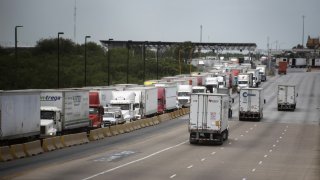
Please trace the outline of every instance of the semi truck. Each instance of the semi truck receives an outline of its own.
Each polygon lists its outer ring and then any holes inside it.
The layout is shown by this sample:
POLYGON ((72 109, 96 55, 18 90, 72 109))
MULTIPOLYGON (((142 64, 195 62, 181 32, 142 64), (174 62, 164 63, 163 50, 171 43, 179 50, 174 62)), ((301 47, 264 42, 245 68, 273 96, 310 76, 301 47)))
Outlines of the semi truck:
POLYGON ((265 102, 263 95, 263 89, 261 88, 244 88, 240 90, 239 99, 239 119, 240 121, 247 120, 255 120, 260 121, 263 117, 263 106, 265 102))
POLYGON ((32 137, 40 135, 40 91, 32 91, 22 90, 20 91, 0 91, 0 141, 3 142, 15 139, 26 138, 32 137))
POLYGON ((259 73, 261 81, 261 82, 265 82, 267 80, 266 75, 266 65, 258 65, 257 64, 256 69, 259 69, 259 73))
POLYGON ((279 63, 278 70, 278 74, 286 74, 287 72, 287 62, 285 61, 280 61, 279 63))
POLYGON ((127 88, 126 91, 131 91, 135 93, 136 94, 135 99, 135 110, 138 114, 137 118, 139 119, 147 117, 152 115, 157 114, 158 110, 158 89, 155 87, 133 87, 131 88, 127 88))
POLYGON ((227 95, 222 94, 200 93, 191 93, 191 99, 189 119, 189 133, 190 135, 189 140, 190 144, 195 144, 201 142, 214 142, 220 145, 222 145, 224 141, 228 139, 229 130, 228 120, 229 98, 227 95))
POLYGON ((111 98, 109 106, 112 107, 119 107, 123 116, 126 121, 130 121, 135 120, 138 115, 139 114, 135 114, 135 108, 134 106, 135 102, 135 98, 136 94, 134 92, 128 91, 112 91, 112 98, 111 98))
POLYGON ((119 107, 104 107, 103 121, 102 126, 103 127, 107 127, 113 125, 122 124, 126 122, 126 121, 123 116, 119 107))
POLYGON ((101 103, 100 104, 99 92, 97 91, 90 91, 89 94, 89 117, 91 121, 91 127, 96 128, 97 128, 101 127, 102 123, 103 116, 104 112, 104 109, 101 103))
POLYGON ((228 117, 231 118, 232 118, 232 103, 234 103, 234 99, 231 97, 232 91, 232 89, 224 88, 219 88, 217 92, 219 94, 224 94, 228 96, 229 100, 229 106, 228 117))
POLYGON ((292 58, 291 61, 292 61, 291 63, 291 67, 296 68, 294 67, 299 68, 303 68, 307 67, 307 59, 305 58, 292 58))
POLYGON ((219 87, 218 84, 218 78, 216 77, 206 77, 205 82, 205 86, 210 93, 212 93, 216 92, 218 87, 219 87))
POLYGON ((41 90, 40 98, 41 110, 41 135, 44 136, 60 134, 70 131, 74 131, 78 130, 81 131, 85 130, 92 125, 89 116, 89 90, 41 90))
POLYGON ((192 85, 178 85, 177 97, 178 99, 179 107, 189 107, 190 105, 190 95, 192 92, 192 85))
POLYGON ((289 110, 294 111, 296 107, 296 98, 297 94, 294 85, 278 85, 277 99, 278 111, 283 110, 289 110))
POLYGON ((247 73, 251 73, 252 75, 253 83, 252 81, 253 85, 251 86, 255 87, 259 87, 259 86, 261 82, 260 76, 259 73, 259 69, 249 69, 248 68, 247 73))
POLYGON ((239 74, 238 75, 238 84, 237 88, 238 94, 242 88, 248 88, 253 87, 253 75, 250 73, 241 73, 239 74))

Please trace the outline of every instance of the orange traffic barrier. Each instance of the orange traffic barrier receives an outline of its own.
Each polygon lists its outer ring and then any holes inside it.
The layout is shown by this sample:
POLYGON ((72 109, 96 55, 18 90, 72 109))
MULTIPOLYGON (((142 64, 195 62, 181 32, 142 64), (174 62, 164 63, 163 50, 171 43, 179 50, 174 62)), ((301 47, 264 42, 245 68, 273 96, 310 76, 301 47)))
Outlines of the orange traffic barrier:
POLYGON ((37 141, 28 142, 23 144, 24 149, 24 153, 25 152, 27 156, 32 156, 43 153, 44 152, 41 145, 41 141, 39 140, 35 140, 37 141))
POLYGON ((51 138, 47 138, 43 139, 42 143, 42 147, 45 152, 47 152, 51 151, 56 150, 56 148, 54 144, 54 139, 52 136, 51 138))
POLYGON ((103 130, 103 132, 105 137, 110 137, 114 135, 112 134, 111 131, 109 127, 102 128, 103 130))
POLYGON ((15 159, 22 158, 26 157, 26 153, 24 151, 23 144, 14 144, 16 145, 11 145, 10 147, 10 151, 12 155, 15 159))
POLYGON ((2 146, 4 147, 0 147, 0 161, 9 161, 13 159, 13 157, 11 153, 10 152, 10 147, 8 146, 2 146))
POLYGON ((110 130, 111 132, 114 136, 119 134, 119 133, 116 126, 110 126, 110 130))

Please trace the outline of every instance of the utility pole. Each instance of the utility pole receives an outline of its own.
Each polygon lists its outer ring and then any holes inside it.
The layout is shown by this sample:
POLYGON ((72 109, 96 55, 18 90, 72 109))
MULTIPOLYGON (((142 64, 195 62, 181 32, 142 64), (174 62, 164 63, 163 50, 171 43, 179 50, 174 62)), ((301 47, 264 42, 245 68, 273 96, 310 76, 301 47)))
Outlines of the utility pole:
POLYGON ((303 20, 302 33, 302 49, 304 46, 304 21, 305 17, 303 14, 302 18, 303 20))
POLYGON ((270 55, 271 57, 270 53, 269 44, 269 35, 267 38, 267 45, 268 59, 268 69, 270 74, 271 59, 270 55))
POLYGON ((202 25, 200 25, 200 44, 202 41, 202 25))

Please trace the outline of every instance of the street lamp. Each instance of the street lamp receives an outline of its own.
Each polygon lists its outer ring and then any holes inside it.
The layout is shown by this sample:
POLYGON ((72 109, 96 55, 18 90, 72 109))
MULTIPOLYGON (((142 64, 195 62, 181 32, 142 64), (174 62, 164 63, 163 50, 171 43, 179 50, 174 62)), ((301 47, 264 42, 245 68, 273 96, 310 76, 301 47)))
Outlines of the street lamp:
POLYGON ((132 40, 129 40, 127 43, 127 85, 129 82, 129 65, 130 51, 130 45, 132 42, 132 40))
POLYGON ((86 49, 87 39, 92 37, 90 36, 85 36, 85 42, 84 46, 85 50, 85 56, 84 71, 84 86, 86 86, 86 70, 87 72, 86 68, 87 70, 86 66, 86 62, 87 56, 86 49))
POLYGON ((18 51, 17 46, 18 41, 17 40, 17 29, 20 27, 24 27, 20 25, 19 26, 15 26, 15 57, 17 61, 18 57, 17 52, 18 51))
POLYGON ((108 47, 108 55, 107 53, 108 57, 107 55, 108 63, 108 87, 110 84, 110 54, 111 50, 110 52, 111 48, 111 41, 113 41, 113 39, 109 39, 108 42, 109 40, 108 47))
POLYGON ((60 39, 59 41, 60 37, 59 36, 65 34, 62 32, 58 32, 58 39, 57 38, 58 44, 58 66, 57 64, 58 68, 57 77, 58 88, 60 88, 59 76, 60 70, 60 39))

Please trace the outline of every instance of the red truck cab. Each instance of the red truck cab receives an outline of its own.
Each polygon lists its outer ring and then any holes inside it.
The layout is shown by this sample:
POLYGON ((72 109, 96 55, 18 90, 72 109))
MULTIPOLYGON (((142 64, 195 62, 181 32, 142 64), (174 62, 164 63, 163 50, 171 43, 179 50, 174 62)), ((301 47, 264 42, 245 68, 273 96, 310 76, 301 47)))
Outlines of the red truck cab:
POLYGON ((278 74, 286 74, 287 70, 287 62, 285 61, 280 61, 279 64, 278 70, 278 74))
POLYGON ((158 112, 157 110, 158 114, 162 114, 164 113, 166 108, 165 103, 165 88, 163 87, 157 87, 158 89, 158 112))
POLYGON ((103 118, 104 111, 103 107, 100 103, 99 96, 99 92, 89 92, 89 118, 91 121, 91 127, 96 128, 102 127, 101 126, 103 118))

